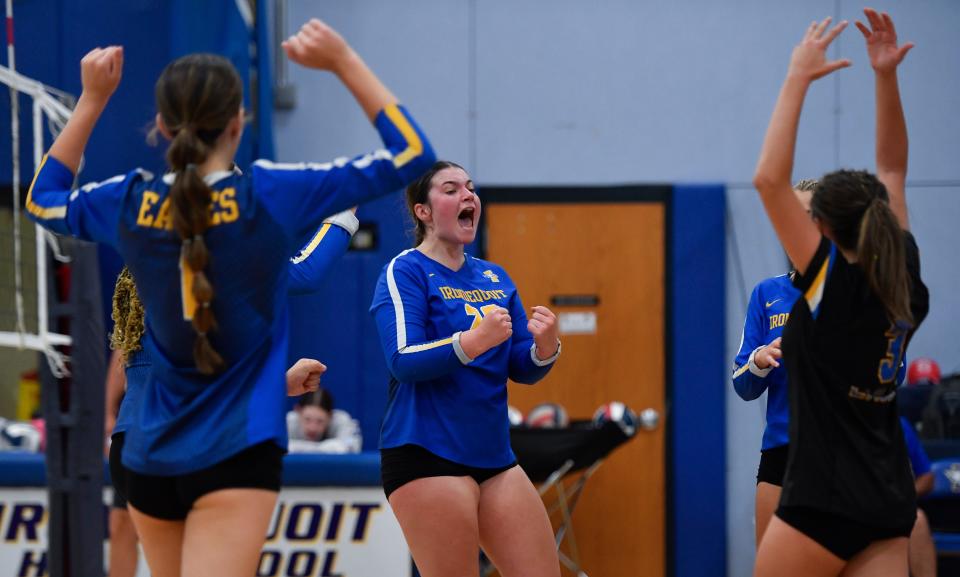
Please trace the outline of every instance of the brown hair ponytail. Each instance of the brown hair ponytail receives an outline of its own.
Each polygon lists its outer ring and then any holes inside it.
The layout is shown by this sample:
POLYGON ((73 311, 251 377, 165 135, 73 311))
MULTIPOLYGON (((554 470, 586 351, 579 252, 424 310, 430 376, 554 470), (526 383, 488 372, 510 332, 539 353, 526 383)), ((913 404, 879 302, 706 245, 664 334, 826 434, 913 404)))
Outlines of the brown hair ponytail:
POLYGON ((840 170, 823 176, 811 200, 812 217, 820 220, 831 230, 834 241, 843 249, 856 252, 858 265, 864 273, 873 292, 883 304, 891 321, 912 324, 913 320, 910 308, 909 284, 902 230, 888 203, 888 192, 883 184, 876 176, 865 171, 840 170))
POLYGON ((871 288, 883 303, 891 320, 912 324, 913 320, 910 308, 909 281, 907 272, 902 230, 887 201, 875 198, 868 207, 862 218, 857 248, 857 258, 871 288))
POLYGON ((162 72, 155 89, 158 111, 172 138, 166 156, 168 164, 175 176, 169 195, 173 227, 182 241, 181 264, 192 272, 192 284, 189 288, 196 305, 192 315, 192 323, 197 335, 193 350, 195 363, 200 373, 211 376, 225 368, 225 361, 212 345, 209 334, 216 330, 217 323, 211 305, 215 295, 213 287, 205 272, 211 259, 205 240, 205 233, 210 224, 210 211, 213 192, 200 175, 198 169, 208 158, 217 140, 229 123, 240 111, 242 92, 239 77, 227 59, 209 54, 192 54, 174 61, 162 72))

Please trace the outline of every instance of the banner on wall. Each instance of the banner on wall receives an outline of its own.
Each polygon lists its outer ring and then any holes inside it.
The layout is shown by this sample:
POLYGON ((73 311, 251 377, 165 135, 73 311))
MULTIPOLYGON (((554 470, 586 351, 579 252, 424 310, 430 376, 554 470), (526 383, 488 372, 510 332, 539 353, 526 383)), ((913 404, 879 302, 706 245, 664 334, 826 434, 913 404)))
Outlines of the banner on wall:
MULTIPOLYGON (((400 529, 379 487, 352 487, 348 488, 286 488, 282 490, 267 533, 267 541, 261 553, 257 577, 357 577, 375 575, 386 577, 408 577, 412 574, 410 557, 400 529)), ((46 577, 49 573, 47 558, 47 493, 42 487, 6 488, 0 490, 0 573, 14 577, 46 577)), ((141 556, 137 577, 149 577, 141 556)), ((110 503, 110 489, 105 491, 105 503, 110 503)))

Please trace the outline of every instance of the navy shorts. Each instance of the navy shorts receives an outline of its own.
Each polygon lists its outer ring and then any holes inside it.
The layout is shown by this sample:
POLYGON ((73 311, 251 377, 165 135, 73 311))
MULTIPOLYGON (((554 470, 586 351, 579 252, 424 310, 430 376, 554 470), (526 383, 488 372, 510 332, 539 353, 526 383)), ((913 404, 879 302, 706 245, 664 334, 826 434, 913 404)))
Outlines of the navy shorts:
POLYGON ((422 478, 442 476, 471 477, 479 484, 517 465, 516 461, 503 467, 489 468, 470 467, 439 457, 426 449, 417 445, 408 444, 393 448, 381 449, 381 474, 384 491, 388 498, 397 489, 409 482, 422 478))
POLYGON ((127 469, 126 495, 132 507, 152 517, 167 520, 184 520, 195 502, 202 496, 220 490, 234 488, 261 489, 280 492, 283 450, 272 441, 265 441, 247 448, 239 453, 205 469, 177 476, 163 476, 145 475, 127 469))
POLYGON ((112 486, 113 486, 113 495, 112 508, 127 509, 127 480, 128 470, 124 468, 121 462, 121 457, 125 436, 124 432, 119 432, 112 435, 109 456, 109 468, 112 486))
POLYGON ((835 514, 807 507, 781 506, 776 511, 776 516, 789 525, 812 539, 838 557, 847 561, 876 541, 900 537, 909 537, 913 527, 913 522, 902 527, 890 528, 882 528, 864 524, 835 514))
POLYGON ((757 475, 757 483, 763 482, 782 487, 785 474, 789 450, 789 445, 783 445, 761 451, 761 457, 757 475))

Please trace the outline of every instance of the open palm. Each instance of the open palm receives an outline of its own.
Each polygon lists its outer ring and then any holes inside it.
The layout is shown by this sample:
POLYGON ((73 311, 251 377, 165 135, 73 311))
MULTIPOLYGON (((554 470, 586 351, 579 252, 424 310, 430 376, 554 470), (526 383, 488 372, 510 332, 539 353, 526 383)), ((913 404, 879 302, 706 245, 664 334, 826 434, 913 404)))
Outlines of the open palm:
POLYGON ((808 28, 802 41, 795 48, 791 57, 790 74, 812 81, 827 75, 841 68, 850 66, 850 60, 844 59, 831 61, 827 59, 826 52, 831 43, 843 30, 848 25, 845 20, 831 29, 829 27, 832 19, 828 17, 820 22, 813 22, 808 28))
POLYGON ((867 8, 863 11, 870 24, 869 28, 859 21, 855 22, 857 27, 865 37, 868 55, 872 66, 878 72, 895 70, 907 53, 915 45, 908 42, 898 47, 896 29, 890 16, 886 13, 877 13, 874 9, 867 8))

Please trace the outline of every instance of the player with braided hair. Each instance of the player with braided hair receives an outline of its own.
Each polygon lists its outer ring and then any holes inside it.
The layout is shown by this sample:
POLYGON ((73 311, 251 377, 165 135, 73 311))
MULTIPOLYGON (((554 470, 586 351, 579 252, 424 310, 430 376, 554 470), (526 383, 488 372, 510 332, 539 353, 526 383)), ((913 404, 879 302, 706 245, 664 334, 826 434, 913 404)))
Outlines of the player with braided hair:
POLYGON ((153 575, 253 575, 279 489, 281 458, 286 442, 284 371, 288 348, 288 257, 314 233, 324 217, 403 187, 434 163, 432 148, 411 117, 340 35, 319 20, 311 20, 282 45, 289 59, 307 67, 332 72, 349 89, 384 141, 386 148, 351 160, 295 165, 258 161, 243 174, 232 163, 245 125, 239 76, 225 58, 195 53, 171 62, 156 82, 157 128, 171 142, 167 156, 170 172, 158 178, 141 170, 71 191, 84 148, 120 79, 124 54, 120 47, 94 49, 81 62, 83 90, 73 115, 42 162, 26 200, 28 214, 49 230, 115 246, 132 273, 145 308, 146 332, 142 342, 151 364, 138 416, 127 430, 121 459, 129 471, 127 491, 134 520, 153 575))

